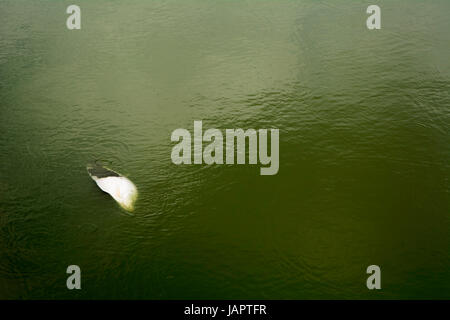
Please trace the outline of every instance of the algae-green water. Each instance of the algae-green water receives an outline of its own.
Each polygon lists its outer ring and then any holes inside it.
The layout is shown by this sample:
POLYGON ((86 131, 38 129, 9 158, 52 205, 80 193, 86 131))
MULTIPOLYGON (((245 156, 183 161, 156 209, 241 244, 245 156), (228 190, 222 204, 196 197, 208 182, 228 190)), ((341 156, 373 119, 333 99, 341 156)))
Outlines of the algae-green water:
POLYGON ((450 2, 446 0, 424 1, 376 1, 381 9, 381 30, 367 29, 367 1, 255 1, 85 1, 0 0, 0 299, 15 299, 446 299, 450 298, 450 58, 450 2), (173 165, 171 133, 179 127, 192 131, 194 120, 202 120, 204 128, 279 128, 279 173, 262 177, 259 165, 173 165), (86 163, 96 160, 131 179, 139 190, 134 212, 127 213, 92 181, 86 171, 86 163), (66 8, 74 2, 81 7, 81 30, 66 29, 66 8), (78 265, 81 270, 81 291, 66 288, 68 265, 78 265), (381 270, 381 290, 368 290, 366 268, 376 264, 381 270))

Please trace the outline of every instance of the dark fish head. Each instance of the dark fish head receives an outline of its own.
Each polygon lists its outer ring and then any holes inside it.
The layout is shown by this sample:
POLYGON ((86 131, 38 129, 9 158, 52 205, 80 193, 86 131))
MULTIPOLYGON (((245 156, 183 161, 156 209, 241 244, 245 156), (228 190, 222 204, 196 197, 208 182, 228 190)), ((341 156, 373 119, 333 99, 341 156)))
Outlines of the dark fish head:
POLYGON ((90 163, 88 164, 87 164, 86 168, 89 174, 92 178, 95 178, 99 179, 107 177, 119 177, 120 175, 112 170, 104 167, 96 163, 90 163))

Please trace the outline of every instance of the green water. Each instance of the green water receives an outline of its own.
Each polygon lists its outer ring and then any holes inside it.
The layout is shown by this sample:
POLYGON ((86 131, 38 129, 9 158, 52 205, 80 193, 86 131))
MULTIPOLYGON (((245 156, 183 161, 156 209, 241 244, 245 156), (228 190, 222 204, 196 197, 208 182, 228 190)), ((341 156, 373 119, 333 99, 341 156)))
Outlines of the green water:
POLYGON ((382 9, 382 30, 369 31, 365 26, 367 1, 193 1, 58 1, 0 0, 0 298, 71 298, 178 299, 182 298, 333 299, 450 298, 450 56, 450 1, 375 1, 382 9), (171 132, 179 127, 193 130, 193 120, 203 120, 203 128, 278 128, 280 132, 280 169, 276 176, 260 176, 259 165, 174 165, 171 161, 171 132), (84 166, 95 158, 130 178, 140 191, 134 215, 129 215, 89 178, 84 166), (76 2, 81 7, 82 30, 66 30, 67 6, 76 2), (370 291, 366 286, 366 267, 373 264, 381 266, 382 289, 370 291), (66 289, 66 266, 74 264, 81 267, 82 290, 66 289))

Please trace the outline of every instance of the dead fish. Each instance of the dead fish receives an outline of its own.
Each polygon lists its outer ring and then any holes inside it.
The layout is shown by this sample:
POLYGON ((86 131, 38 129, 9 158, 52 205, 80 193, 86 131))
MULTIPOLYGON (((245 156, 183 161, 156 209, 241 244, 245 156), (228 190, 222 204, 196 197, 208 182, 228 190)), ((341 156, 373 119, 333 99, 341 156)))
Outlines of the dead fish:
POLYGON ((134 211, 134 204, 137 198, 137 189, 135 185, 129 179, 114 171, 110 169, 96 163, 94 164, 87 164, 87 171, 90 176, 96 183, 101 190, 111 195, 125 210, 130 211, 134 211))

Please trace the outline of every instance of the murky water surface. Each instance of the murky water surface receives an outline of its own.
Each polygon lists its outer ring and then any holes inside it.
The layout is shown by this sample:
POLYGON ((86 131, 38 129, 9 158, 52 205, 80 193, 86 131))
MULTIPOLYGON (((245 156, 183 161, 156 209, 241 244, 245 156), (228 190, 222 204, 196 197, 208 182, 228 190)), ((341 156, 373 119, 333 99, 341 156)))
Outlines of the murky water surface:
POLYGON ((296 299, 319 298, 450 298, 450 134, 450 1, 377 1, 382 9, 382 31, 368 31, 365 25, 367 3, 363 1, 76 1, 82 10, 82 30, 70 31, 65 27, 67 1, 1 0, 0 13, 0 298, 254 298, 296 299), (171 132, 177 128, 193 129, 193 120, 203 120, 204 128, 278 128, 280 132, 280 170, 276 176, 259 176, 259 165, 175 166, 171 161, 171 132), (140 191, 135 210, 130 216, 89 178, 84 166, 95 158, 131 179, 140 191), (382 292, 366 290, 366 268, 373 263, 382 268, 382 292), (69 291, 66 287, 66 268, 73 263, 82 269, 82 290, 69 291))

